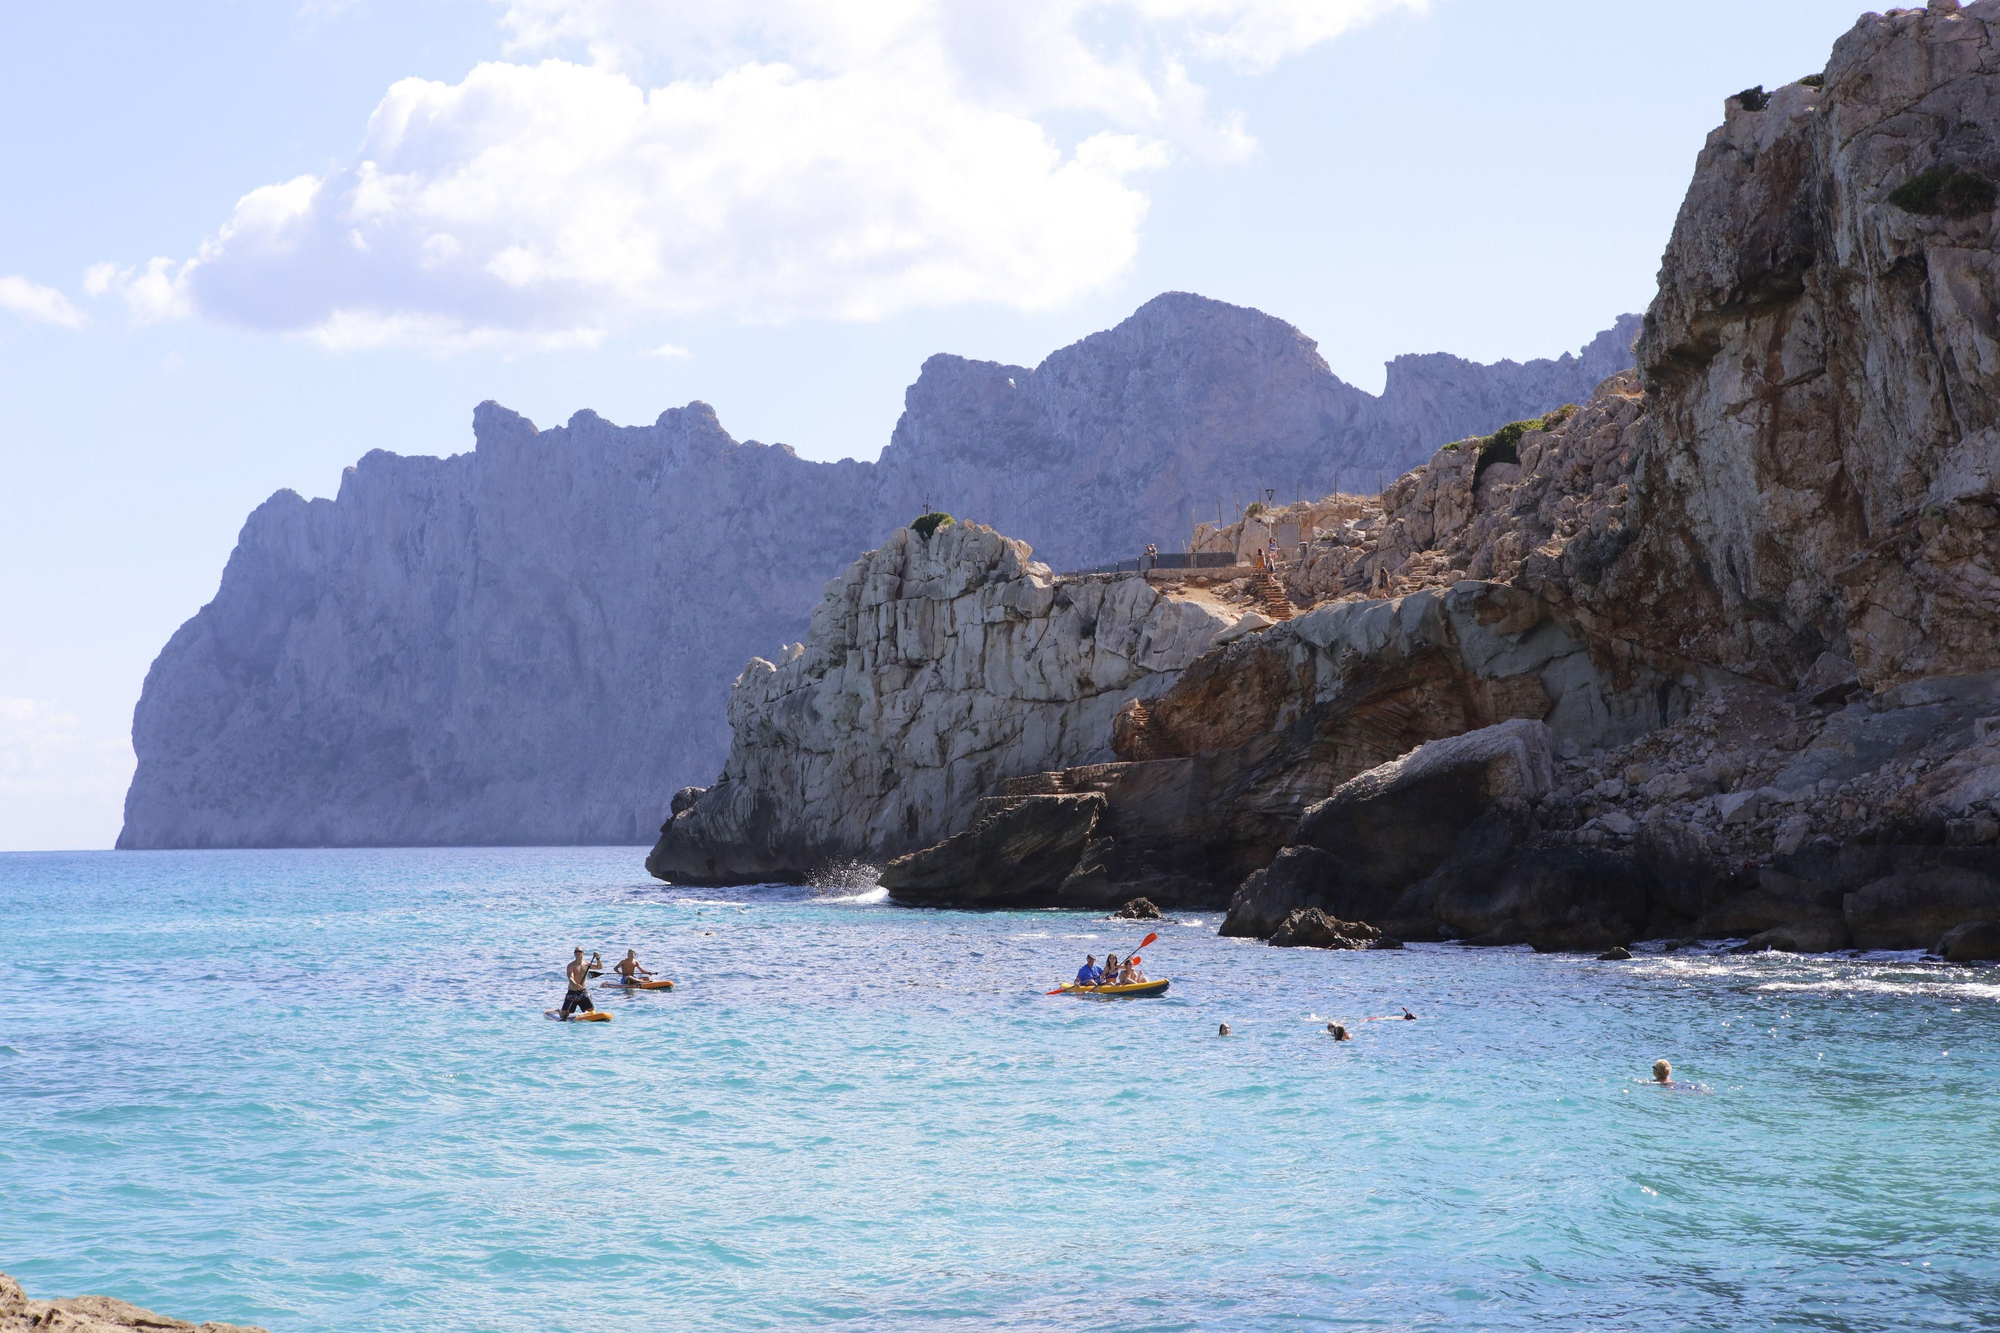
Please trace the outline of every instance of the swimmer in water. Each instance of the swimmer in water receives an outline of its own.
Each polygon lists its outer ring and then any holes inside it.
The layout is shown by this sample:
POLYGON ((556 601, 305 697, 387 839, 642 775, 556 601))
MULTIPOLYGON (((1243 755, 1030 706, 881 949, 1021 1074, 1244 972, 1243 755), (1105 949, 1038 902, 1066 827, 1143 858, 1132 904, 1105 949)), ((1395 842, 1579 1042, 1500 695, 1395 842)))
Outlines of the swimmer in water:
POLYGON ((1327 1030, 1337 1042, 1351 1040, 1351 1034, 1343 1025, 1337 1022, 1328 1022, 1327 1030))
POLYGON ((1419 1017, 1409 1010, 1406 1006, 1402 1006, 1402 1019, 1414 1021, 1419 1017))
POLYGON ((1653 1085, 1679 1092, 1708 1093, 1709 1089, 1705 1085, 1695 1082, 1677 1081, 1672 1078, 1672 1065, 1663 1058, 1655 1061, 1652 1067, 1653 1085))
POLYGON ((1231 1030, 1229 1025, 1225 1022, 1219 1024, 1218 1036, 1225 1037, 1231 1035, 1231 1030))

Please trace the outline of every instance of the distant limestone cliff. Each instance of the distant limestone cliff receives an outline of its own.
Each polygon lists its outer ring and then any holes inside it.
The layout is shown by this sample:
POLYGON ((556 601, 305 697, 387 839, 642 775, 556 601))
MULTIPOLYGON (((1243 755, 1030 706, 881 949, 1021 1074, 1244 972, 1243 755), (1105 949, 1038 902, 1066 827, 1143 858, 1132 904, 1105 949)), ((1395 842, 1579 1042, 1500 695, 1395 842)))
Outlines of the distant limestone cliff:
POLYGON ((1341 382, 1298 329, 1257 311, 1173 292, 1029 369, 937 355, 926 362, 880 462, 810 463, 788 448, 732 439, 705 403, 667 411, 650 427, 617 427, 586 410, 548 431, 491 402, 474 412, 475 451, 443 459, 371 452, 346 473, 334 501, 279 492, 249 516, 214 599, 176 632, 150 669, 133 724, 138 761, 119 847, 628 843, 651 841, 672 790, 715 779, 730 745, 724 702, 745 661, 803 637, 824 583, 931 503, 1025 539, 1058 570, 1136 555, 1148 541, 1178 551, 1196 521, 1265 491, 1312 495, 1396 476, 1448 440, 1586 397, 1597 381, 1630 365, 1634 315, 1561 359, 1481 365, 1444 355, 1398 357, 1378 398, 1341 382))

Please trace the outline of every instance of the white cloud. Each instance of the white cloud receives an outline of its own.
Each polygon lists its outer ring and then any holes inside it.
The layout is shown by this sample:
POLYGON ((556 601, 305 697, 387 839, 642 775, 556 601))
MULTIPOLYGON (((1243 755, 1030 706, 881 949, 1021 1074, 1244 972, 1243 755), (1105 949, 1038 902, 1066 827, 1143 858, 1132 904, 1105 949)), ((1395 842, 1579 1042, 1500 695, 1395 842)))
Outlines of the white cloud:
POLYGON ((82 329, 88 320, 59 289, 36 284, 18 275, 0 276, 0 309, 8 310, 30 321, 53 324, 72 329, 82 329))
POLYGON ((692 356, 691 349, 668 342, 639 354, 645 357, 666 360, 685 360, 692 356))
POLYGON ((128 740, 87 736, 77 718, 48 701, 0 696, 0 849, 37 849, 107 847, 113 842, 122 819, 123 796, 136 763, 128 740))
POLYGON ((987 302, 1030 311, 1059 306, 1114 280, 1135 255, 1148 200, 1138 181, 1180 157, 1239 161, 1255 147, 1238 115, 1213 112, 1192 67, 1208 60, 1256 70, 1390 8, 1421 8, 1427 0, 869 0, 721 0, 705 5, 636 0, 510 0, 501 18, 514 50, 540 63, 482 63, 456 84, 409 78, 388 89, 350 165, 251 191, 190 262, 91 270, 89 290, 123 296, 139 321, 191 312, 240 326, 302 334, 336 350, 380 346, 548 348, 595 345, 610 330, 661 317, 721 311, 755 323, 809 317, 866 320, 916 308, 987 302))
POLYGON ((143 266, 122 267, 109 263, 94 264, 84 274, 84 289, 94 297, 114 294, 125 302, 135 324, 148 324, 193 313, 185 282, 188 264, 177 265, 165 257, 155 257, 143 266))

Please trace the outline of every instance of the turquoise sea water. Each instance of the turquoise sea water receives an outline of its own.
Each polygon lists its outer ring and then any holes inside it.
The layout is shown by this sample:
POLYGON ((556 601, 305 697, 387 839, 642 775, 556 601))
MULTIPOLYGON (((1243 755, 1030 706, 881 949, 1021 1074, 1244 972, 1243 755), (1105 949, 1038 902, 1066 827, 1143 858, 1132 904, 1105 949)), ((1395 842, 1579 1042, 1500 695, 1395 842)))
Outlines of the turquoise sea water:
POLYGON ((649 881, 632 849, 0 855, 0 1266, 38 1295, 107 1292, 182 1317, 258 1322, 277 1330, 932 1329, 1698 1328, 1957 1329, 2000 1328, 2000 973, 1882 960, 1663 956, 1626 963, 1439 946, 1357 954, 1278 950, 1215 937, 1213 913, 1169 923, 1146 961, 1174 984, 1164 1000, 1097 1002, 1042 995, 1090 952, 1123 951, 1144 929, 1073 914, 910 912, 835 889, 681 890, 649 881), (612 1024, 548 1023, 571 945, 639 955, 682 985, 674 993, 605 997, 612 1024), (1706 1094, 1646 1087, 1647 1066, 1662 1054, 1706 1094), (1419 1022, 1357 1022, 1410 1004, 1419 1022), (1348 1021, 1358 1039, 1332 1043, 1327 1018, 1348 1021))

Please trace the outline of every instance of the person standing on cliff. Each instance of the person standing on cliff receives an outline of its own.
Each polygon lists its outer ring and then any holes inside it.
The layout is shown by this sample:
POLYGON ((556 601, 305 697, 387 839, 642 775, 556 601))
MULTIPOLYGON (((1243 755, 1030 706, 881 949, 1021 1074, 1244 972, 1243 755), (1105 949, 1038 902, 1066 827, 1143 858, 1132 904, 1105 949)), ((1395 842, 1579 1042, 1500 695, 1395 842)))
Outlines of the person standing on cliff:
POLYGON ((588 982, 589 966, 580 947, 576 947, 572 960, 566 967, 567 989, 560 1011, 560 1018, 567 1019, 575 1012, 594 1012, 594 1007, 586 992, 588 982))

